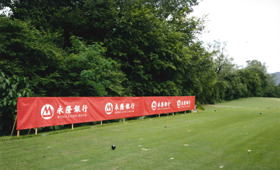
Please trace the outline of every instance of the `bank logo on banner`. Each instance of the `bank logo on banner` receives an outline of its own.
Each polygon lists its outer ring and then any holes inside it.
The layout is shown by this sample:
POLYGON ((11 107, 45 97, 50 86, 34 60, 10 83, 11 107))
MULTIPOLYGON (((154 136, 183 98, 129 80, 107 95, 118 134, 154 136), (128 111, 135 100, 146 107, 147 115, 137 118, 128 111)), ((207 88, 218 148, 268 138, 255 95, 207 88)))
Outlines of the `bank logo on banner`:
POLYGON ((47 120, 51 119, 54 115, 54 109, 52 105, 47 104, 43 106, 41 110, 41 115, 43 119, 47 120))
POLYGON ((151 106, 152 110, 156 110, 157 106, 157 102, 155 101, 153 101, 151 106))
POLYGON ((177 102, 177 107, 180 108, 181 106, 181 101, 179 99, 177 102))
POLYGON ((111 103, 107 103, 105 106, 105 113, 107 114, 111 114, 113 111, 113 104, 111 103))
POLYGON ((166 110, 170 109, 170 107, 171 103, 168 101, 153 101, 151 105, 152 110, 166 110))
POLYGON ((183 107, 181 108, 190 107, 190 105, 191 101, 189 100, 184 101, 178 100, 177 103, 177 107, 179 108, 183 107))

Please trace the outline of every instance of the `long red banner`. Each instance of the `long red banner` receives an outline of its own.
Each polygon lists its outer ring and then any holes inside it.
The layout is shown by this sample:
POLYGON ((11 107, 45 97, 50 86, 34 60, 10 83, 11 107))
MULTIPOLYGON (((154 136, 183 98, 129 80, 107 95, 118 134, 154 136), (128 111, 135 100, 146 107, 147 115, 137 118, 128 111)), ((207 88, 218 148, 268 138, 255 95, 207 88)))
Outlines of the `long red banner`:
POLYGON ((80 123, 97 121, 135 117, 158 114, 176 112, 188 110, 193 110, 195 106, 195 96, 181 96, 179 97, 31 97, 27 98, 24 97, 18 98, 17 109, 17 130, 59 125, 80 123))

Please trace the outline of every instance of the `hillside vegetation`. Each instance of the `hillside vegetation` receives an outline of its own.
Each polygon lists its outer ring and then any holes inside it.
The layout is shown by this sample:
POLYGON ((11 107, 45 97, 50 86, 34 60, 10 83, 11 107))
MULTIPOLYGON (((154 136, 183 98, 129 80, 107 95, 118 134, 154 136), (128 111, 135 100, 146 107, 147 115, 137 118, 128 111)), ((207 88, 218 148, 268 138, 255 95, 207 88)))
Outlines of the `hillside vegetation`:
POLYGON ((226 44, 219 42, 213 42, 209 48, 204 47, 199 35, 205 27, 204 19, 192 17, 193 7, 198 4, 198 0, 97 0, 70 0, 58 1, 42 0, 38 1, 30 0, 6 0, 0 2, 0 9, 10 9, 8 13, 0 15, 0 136, 8 135, 11 131, 16 115, 17 97, 44 96, 178 96, 195 95, 197 104, 215 103, 245 97, 280 97, 280 85, 276 86, 271 76, 267 73, 265 65, 257 60, 247 61, 247 65, 244 69, 237 67, 226 52, 226 44))
POLYGON ((279 123, 280 119, 280 99, 274 98, 246 98, 223 103, 216 105, 207 105, 205 111, 199 111, 196 113, 169 115, 158 118, 152 118, 122 122, 76 128, 73 130, 66 130, 44 133, 39 132, 38 136, 31 135, 18 138, 14 137, 0 137, 0 165, 1 169, 93 169, 217 169, 221 168, 230 169, 278 169, 280 165, 280 158, 279 135, 280 127, 279 123), (111 149, 112 144, 116 144, 116 150, 111 149))
POLYGON ((276 85, 280 84, 280 72, 277 72, 272 74, 275 78, 276 82, 275 80, 276 85))

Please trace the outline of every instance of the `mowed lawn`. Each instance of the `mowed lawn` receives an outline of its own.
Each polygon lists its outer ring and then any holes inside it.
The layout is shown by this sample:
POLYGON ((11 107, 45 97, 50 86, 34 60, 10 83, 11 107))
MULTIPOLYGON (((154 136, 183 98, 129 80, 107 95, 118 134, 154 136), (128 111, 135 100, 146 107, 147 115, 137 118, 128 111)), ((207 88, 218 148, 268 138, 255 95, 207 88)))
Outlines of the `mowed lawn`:
POLYGON ((0 137, 0 169, 113 169, 203 169, 280 169, 280 98, 246 98, 223 103, 215 105, 207 105, 205 111, 199 111, 196 113, 180 114, 165 116, 158 118, 149 118, 142 120, 134 120, 130 121, 89 126, 46 133, 39 132, 37 136, 31 135, 18 138, 14 137, 0 137), (112 144, 116 144, 116 151, 111 149, 112 144))

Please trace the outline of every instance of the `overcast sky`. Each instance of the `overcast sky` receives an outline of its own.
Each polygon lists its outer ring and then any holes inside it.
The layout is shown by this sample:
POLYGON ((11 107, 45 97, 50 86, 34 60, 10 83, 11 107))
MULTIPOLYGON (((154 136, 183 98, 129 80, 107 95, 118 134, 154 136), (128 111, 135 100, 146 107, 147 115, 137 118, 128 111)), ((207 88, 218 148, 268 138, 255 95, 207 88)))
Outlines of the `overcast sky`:
POLYGON ((246 61, 255 59, 267 64, 266 65, 269 73, 280 72, 280 0, 202 0, 199 5, 194 8, 194 16, 202 17, 204 15, 208 15, 206 19, 206 28, 201 37, 202 40, 206 43, 210 43, 216 40, 227 43, 227 47, 228 55, 233 58, 235 64, 246 66, 246 61))

